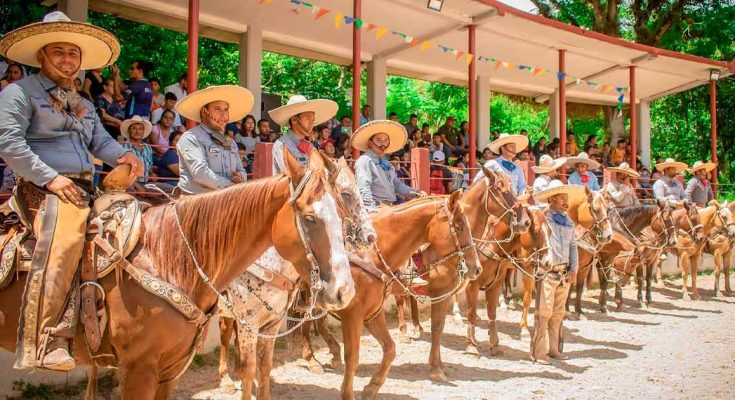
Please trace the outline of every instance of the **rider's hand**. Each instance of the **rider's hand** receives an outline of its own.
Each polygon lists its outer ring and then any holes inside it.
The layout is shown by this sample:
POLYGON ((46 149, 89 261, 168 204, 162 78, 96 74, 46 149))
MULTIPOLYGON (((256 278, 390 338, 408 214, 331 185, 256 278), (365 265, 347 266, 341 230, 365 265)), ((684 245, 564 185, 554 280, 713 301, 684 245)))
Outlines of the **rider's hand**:
POLYGON ((416 193, 415 191, 415 196, 418 197, 425 197, 429 195, 424 191, 417 191, 416 193))
POLYGON ((117 160, 118 164, 130 164, 132 168, 131 169, 131 178, 135 178, 139 177, 143 174, 144 170, 144 166, 142 161, 138 158, 131 152, 126 152, 117 160))
POLYGON ((46 184, 46 188, 54 194, 59 197, 62 202, 69 203, 79 206, 83 206, 82 194, 80 190, 72 180, 61 175, 58 175, 46 184))
POLYGON ((568 280, 571 284, 572 283, 576 282, 577 272, 578 271, 570 271, 568 274, 568 280))
POLYGON ((243 183, 244 181, 243 175, 237 171, 236 170, 232 170, 233 175, 232 176, 231 181, 235 184, 243 183))

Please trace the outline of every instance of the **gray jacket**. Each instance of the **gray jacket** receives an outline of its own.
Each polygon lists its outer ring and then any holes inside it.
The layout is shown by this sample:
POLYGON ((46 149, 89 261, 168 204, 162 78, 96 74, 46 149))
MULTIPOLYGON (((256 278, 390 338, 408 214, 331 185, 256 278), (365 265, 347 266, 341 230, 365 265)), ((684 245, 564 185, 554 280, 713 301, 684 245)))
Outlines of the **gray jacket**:
POLYGON ((562 214, 567 217, 568 225, 560 224, 553 220, 553 215, 557 213, 553 210, 549 210, 546 217, 551 231, 551 235, 549 239, 550 249, 554 264, 568 264, 570 271, 577 271, 578 265, 578 249, 574 223, 571 220, 566 213, 562 214))
POLYGON ((654 197, 658 200, 664 200, 672 204, 686 199, 687 198, 683 187, 677 178, 672 178, 662 177, 654 182, 653 189, 654 197))
POLYGON ((408 196, 415 194, 417 191, 399 180, 395 170, 392 165, 386 172, 379 164, 379 159, 373 151, 369 150, 362 155, 355 163, 355 172, 357 187, 364 204, 368 211, 375 211, 378 207, 380 202, 396 203, 397 195, 408 196))
POLYGON ((94 172, 93 155, 110 165, 117 166, 117 160, 127 151, 114 140, 104 128, 92 103, 83 99, 83 104, 88 110, 81 120, 74 115, 55 110, 49 100, 50 96, 48 92, 58 86, 41 73, 37 73, 8 86, 0 92, 0 156, 4 159, 17 175, 43 187, 60 173, 73 173, 94 172))
POLYGON ((179 157, 180 177, 178 185, 180 189, 189 194, 197 194, 231 186, 232 184, 233 170, 246 178, 246 174, 243 167, 236 143, 233 140, 229 148, 222 145, 212 139, 210 128, 201 124, 182 135, 177 145, 177 149, 179 157))
POLYGON ((290 129, 287 134, 279 138, 274 144, 272 149, 273 159, 273 175, 285 173, 285 168, 284 149, 290 152, 295 157, 302 167, 307 168, 309 164, 309 155, 302 152, 297 147, 300 141, 290 129))
POLYGON ((697 178, 691 178, 688 182, 685 190, 686 198, 700 207, 706 207, 708 202, 714 199, 714 196, 711 184, 705 185, 697 178))

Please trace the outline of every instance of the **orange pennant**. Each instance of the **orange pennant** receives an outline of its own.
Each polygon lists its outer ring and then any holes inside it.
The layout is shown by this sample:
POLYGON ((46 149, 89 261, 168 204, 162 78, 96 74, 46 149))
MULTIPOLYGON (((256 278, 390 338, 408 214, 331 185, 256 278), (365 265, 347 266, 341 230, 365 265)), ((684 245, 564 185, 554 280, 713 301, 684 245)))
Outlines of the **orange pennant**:
POLYGON ((377 25, 370 23, 367 26, 367 30, 369 31, 374 29, 377 28, 377 25))
POLYGON ((417 38, 413 38, 413 39, 410 44, 411 46, 412 47, 413 47, 419 44, 420 42, 421 41, 417 38))
POLYGON ((458 61, 464 54, 465 53, 461 51, 457 51, 457 55, 456 56, 455 61, 458 61))
POLYGON ((319 8, 316 13, 315 15, 315 19, 318 19, 329 13, 329 10, 323 8, 319 8))
POLYGON ((502 61, 498 60, 495 65, 495 70, 497 70, 505 63, 502 61))

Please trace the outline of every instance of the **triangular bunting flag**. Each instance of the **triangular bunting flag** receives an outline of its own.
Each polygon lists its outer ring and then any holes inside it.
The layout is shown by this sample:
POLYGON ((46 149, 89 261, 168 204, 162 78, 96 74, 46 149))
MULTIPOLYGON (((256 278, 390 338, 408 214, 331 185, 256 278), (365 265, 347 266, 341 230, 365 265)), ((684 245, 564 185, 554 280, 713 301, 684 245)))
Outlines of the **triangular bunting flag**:
POLYGON ((438 46, 444 51, 442 52, 447 53, 449 50, 449 48, 441 45, 438 46))
POLYGON ((344 16, 344 21, 346 25, 352 24, 354 20, 355 19, 349 16, 344 16))
POLYGON ((406 35, 404 35, 403 38, 405 42, 410 44, 411 43, 413 42, 414 38, 410 36, 406 35))
POLYGON ((495 66, 495 70, 498 70, 501 66, 503 63, 502 61, 498 60, 497 59, 495 66))
POLYGON ((504 61, 503 60, 502 65, 503 67, 507 69, 509 65, 509 63, 508 63, 504 61))
POLYGON ((471 64, 474 58, 474 55, 472 54, 466 54, 465 57, 466 64, 469 65, 471 64))
POLYGON ((514 63, 510 62, 506 63, 508 64, 508 68, 511 69, 515 67, 517 65, 514 63))
POLYGON ((301 0, 291 0, 291 4, 292 3, 296 5, 300 5, 301 4, 301 0))
POLYGON ((534 76, 539 76, 545 73, 545 70, 540 68, 534 68, 534 71, 533 69, 532 73, 534 76))
POLYGON ((344 15, 338 12, 338 13, 335 14, 335 27, 336 29, 340 29, 344 20, 344 15))
POLYGON ((359 29, 361 29, 363 25, 363 21, 360 19, 356 19, 354 22, 356 27, 359 29))
POLYGON ((455 61, 458 61, 464 54, 465 53, 461 51, 457 51, 455 61))
POLYGON ((369 31, 374 29, 378 27, 377 25, 370 23, 369 23, 367 27, 368 32, 369 31))
MULTIPOLYGON (((523 65, 519 65, 518 68, 520 70, 525 70, 526 68, 527 67, 523 65)), ((531 68, 530 66, 529 69, 531 68)))
POLYGON ((311 3, 306 2, 302 2, 303 5, 307 7, 313 7, 313 4, 311 3))
POLYGON ((558 80, 563 80, 565 78, 566 74, 563 72, 557 72, 557 76, 558 80))
POLYGON ((318 8, 315 13, 315 19, 318 19, 329 13, 329 10, 322 8, 318 8))
POLYGON ((384 27, 379 27, 376 32, 375 36, 376 40, 379 39, 389 32, 389 29, 388 29, 384 27))
POLYGON ((412 47, 418 45, 421 41, 417 38, 413 38, 413 39, 410 44, 411 44, 412 47))
POLYGON ((425 52, 430 46, 431 48, 431 43, 427 41, 424 41, 421 45, 420 50, 421 52, 425 52))
POLYGON ((576 85, 580 85, 582 83, 581 79, 577 78, 576 81, 576 85))

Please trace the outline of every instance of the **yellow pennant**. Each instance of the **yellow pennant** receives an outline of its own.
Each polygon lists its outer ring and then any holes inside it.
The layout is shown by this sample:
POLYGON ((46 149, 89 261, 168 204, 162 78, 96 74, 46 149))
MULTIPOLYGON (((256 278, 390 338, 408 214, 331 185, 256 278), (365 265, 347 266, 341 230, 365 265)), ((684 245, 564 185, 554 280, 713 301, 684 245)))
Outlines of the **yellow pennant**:
POLYGON ((376 32, 375 37, 377 39, 379 39, 389 32, 389 29, 384 27, 379 27, 376 32))
POLYGON ((421 52, 425 52, 431 45, 432 44, 428 41, 424 41, 421 46, 420 49, 421 52))
POLYGON ((465 56, 466 62, 466 64, 469 65, 471 64, 474 58, 474 55, 472 54, 468 54, 465 56))
POLYGON ((335 16, 335 28, 339 30, 342 25, 344 20, 344 15, 340 13, 336 13, 335 16))

